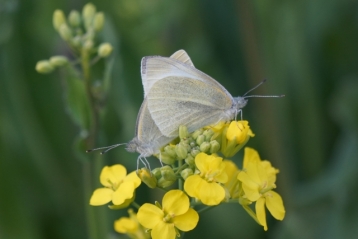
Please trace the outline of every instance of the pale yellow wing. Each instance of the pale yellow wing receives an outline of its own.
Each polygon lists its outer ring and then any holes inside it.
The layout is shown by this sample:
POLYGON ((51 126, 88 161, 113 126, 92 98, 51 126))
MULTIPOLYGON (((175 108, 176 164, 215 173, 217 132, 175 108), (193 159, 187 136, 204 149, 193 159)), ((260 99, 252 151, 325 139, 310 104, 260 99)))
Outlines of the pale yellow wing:
POLYGON ((225 113, 232 108, 233 102, 233 98, 221 85, 211 78, 203 77, 199 70, 188 68, 185 72, 195 72, 197 73, 184 76, 184 73, 180 76, 169 76, 157 81, 151 88, 147 96, 149 111, 156 125, 163 134, 168 137, 173 137, 178 135, 178 129, 180 125, 186 125, 190 132, 205 126, 216 123, 224 118, 225 113))
POLYGON ((145 98, 140 109, 137 117, 136 128, 136 133, 135 131, 137 146, 138 146, 137 151, 142 154, 149 153, 144 151, 150 151, 154 152, 159 150, 163 146, 167 144, 172 141, 176 137, 168 137, 164 136, 156 125, 151 116, 148 109, 147 105, 147 101, 145 98))
POLYGON ((179 50, 169 57, 171 58, 166 57, 156 56, 150 56, 142 58, 141 67, 141 72, 142 82, 144 90, 144 96, 145 98, 150 89, 155 82, 169 76, 175 75, 179 75, 184 74, 177 69, 176 65, 177 61, 184 65, 192 67, 195 69, 193 64, 188 54, 183 50, 179 50))

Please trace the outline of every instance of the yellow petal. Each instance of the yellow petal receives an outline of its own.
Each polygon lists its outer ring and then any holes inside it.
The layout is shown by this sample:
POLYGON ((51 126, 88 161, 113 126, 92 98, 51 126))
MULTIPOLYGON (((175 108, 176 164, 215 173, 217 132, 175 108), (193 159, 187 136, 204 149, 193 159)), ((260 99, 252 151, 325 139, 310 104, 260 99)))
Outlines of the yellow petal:
POLYGON ((245 147, 244 152, 243 168, 247 168, 248 161, 249 162, 260 162, 261 160, 257 151, 251 148, 247 147, 245 147))
POLYGON ((133 197, 129 199, 127 199, 122 203, 119 205, 109 205, 108 207, 111 209, 116 210, 126 208, 134 201, 135 197, 135 195, 133 195, 133 197))
POLYGON ((134 233, 136 232, 138 228, 138 224, 134 221, 127 217, 123 217, 114 222, 114 227, 115 231, 119 232, 120 233, 134 233))
POLYGON ((261 162, 258 162, 256 165, 256 169, 258 177, 259 177, 259 181, 258 181, 262 186, 262 184, 264 181, 267 186, 265 187, 271 186, 270 184, 269 186, 269 181, 268 177, 267 172, 261 162))
POLYGON ((202 202, 203 204, 211 206, 213 205, 217 205, 224 199, 225 195, 225 189, 220 185, 214 182, 212 183, 208 183, 207 181, 203 180, 203 181, 200 186, 202 187, 198 188, 199 192, 199 198, 202 202))
POLYGON ((184 188, 187 194, 192 197, 198 198, 198 187, 199 189, 201 184, 204 180, 198 175, 193 175, 191 176, 190 176, 186 179, 184 184, 184 188))
POLYGON ((223 169, 225 168, 225 164, 222 163, 222 158, 220 157, 216 157, 211 155, 207 157, 207 162, 205 163, 209 164, 209 168, 212 169, 223 169))
MULTIPOLYGON (((218 182, 222 183, 226 183, 228 180, 228 176, 225 170, 226 164, 222 161, 221 161, 219 166, 217 170, 218 172, 219 173, 215 176, 215 180, 218 182)), ((215 170, 214 167, 213 170, 215 170)))
POLYGON ((119 205, 123 203, 127 199, 129 199, 133 197, 135 188, 133 182, 123 182, 119 187, 113 194, 112 197, 112 201, 114 205, 119 205))
POLYGON ((261 161, 261 164, 264 168, 266 172, 268 179, 268 184, 271 185, 275 184, 276 178, 276 174, 279 173, 279 170, 271 166, 271 163, 269 161, 265 160, 266 161, 261 161))
POLYGON ((134 183, 134 187, 137 188, 141 183, 141 181, 139 177, 137 175, 135 170, 134 172, 132 172, 126 176, 123 180, 123 182, 132 182, 134 183))
POLYGON ((95 206, 103 205, 111 201, 113 192, 113 190, 106 188, 98 188, 100 189, 96 189, 93 193, 90 200, 90 205, 95 206))
POLYGON ((232 178, 237 176, 239 170, 235 163, 233 161, 229 160, 225 160, 223 161, 225 164, 225 171, 228 176, 229 179, 233 179, 232 178))
POLYGON ((162 202, 163 210, 167 213, 171 215, 181 215, 185 213, 189 208, 190 203, 189 202, 189 198, 180 190, 171 190, 164 195, 162 202))
POLYGON ((265 203, 265 198, 262 197, 257 200, 255 207, 257 218, 261 225, 264 226, 264 230, 266 231, 268 230, 266 220, 265 203))
POLYGON ((200 172, 204 172, 208 171, 209 167, 208 169, 207 159, 209 156, 207 154, 203 153, 198 153, 200 154, 196 155, 195 160, 195 164, 197 168, 198 168, 200 172))
POLYGON ((227 140, 233 140, 240 134, 242 129, 240 129, 238 125, 240 124, 236 121, 232 121, 229 126, 228 129, 226 136, 227 140))
POLYGON ((151 233, 152 239, 175 239, 176 237, 176 232, 173 223, 166 223, 162 221, 161 221, 152 229, 151 233))
POLYGON ((173 217, 173 222, 176 228, 177 227, 179 230, 184 231, 189 231, 195 228, 199 220, 199 216, 197 212, 194 209, 190 208, 189 209, 185 214, 184 214, 177 216, 174 219, 173 217))
POLYGON ((137 214, 137 218, 141 225, 142 225, 146 228, 153 229, 158 223, 163 222, 163 219, 164 215, 163 211, 153 204, 145 203, 139 209, 137 214))
POLYGON ((105 166, 102 170, 101 174, 100 175, 100 181, 102 185, 108 187, 112 187, 112 184, 115 183, 120 183, 126 175, 127 172, 125 167, 119 164, 118 164, 110 167, 109 166, 105 166))
POLYGON ((279 220, 283 220, 283 219, 285 215, 285 210, 281 196, 277 193, 273 191, 268 191, 270 192, 265 193, 266 203, 266 205, 273 217, 279 220))
POLYGON ((260 163, 258 162, 248 162, 247 167, 246 166, 245 170, 247 174, 253 182, 259 183, 261 182, 258 170, 257 169, 257 165, 260 163))
POLYGON ((232 121, 229 126, 228 129, 227 134, 226 136, 229 141, 236 141, 237 144, 241 144, 247 140, 248 135, 250 128, 248 125, 248 121, 232 121))
POLYGON ((251 179, 246 172, 242 171, 238 173, 238 181, 239 179, 242 183, 242 187, 244 191, 247 198, 251 201, 256 201, 260 196, 259 189, 259 185, 255 182, 251 180, 251 179))
POLYGON ((225 186, 228 190, 230 194, 231 198, 232 198, 238 194, 234 192, 238 189, 239 182, 237 178, 239 171, 235 163, 229 160, 224 160, 225 165, 226 165, 225 169, 226 175, 227 173, 228 178, 227 182, 224 184, 225 186))

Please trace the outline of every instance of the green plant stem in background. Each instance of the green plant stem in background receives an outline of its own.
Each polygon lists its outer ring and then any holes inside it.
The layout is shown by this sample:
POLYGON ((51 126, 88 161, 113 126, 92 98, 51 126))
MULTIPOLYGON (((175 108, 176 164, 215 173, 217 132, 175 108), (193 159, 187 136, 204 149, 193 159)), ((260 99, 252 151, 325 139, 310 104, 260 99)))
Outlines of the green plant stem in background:
MULTIPOLYGON (((105 225, 106 218, 104 210, 91 207, 88 203, 88 201, 92 193, 93 189, 96 185, 92 182, 96 182, 98 179, 98 175, 103 165, 100 159, 98 153, 93 155, 89 155, 90 159, 89 161, 83 163, 84 195, 85 199, 88 233, 90 238, 103 238, 103 236, 107 234, 106 231, 105 225)), ((89 149, 94 148, 99 134, 99 109, 96 104, 96 100, 92 92, 91 88, 92 84, 91 80, 90 59, 90 55, 87 49, 83 48, 81 52, 81 63, 83 74, 83 78, 85 85, 87 96, 89 100, 90 106, 91 116, 89 129, 89 133, 86 140, 86 147, 89 149)))

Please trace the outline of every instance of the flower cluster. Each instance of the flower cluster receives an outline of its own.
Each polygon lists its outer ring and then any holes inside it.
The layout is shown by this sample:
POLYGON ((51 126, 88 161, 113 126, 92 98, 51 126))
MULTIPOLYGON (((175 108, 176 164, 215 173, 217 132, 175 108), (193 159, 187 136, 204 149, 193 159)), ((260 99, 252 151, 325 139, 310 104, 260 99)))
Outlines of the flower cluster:
MULTIPOLYGON (((111 53, 113 49, 111 44, 105 42, 100 44, 96 44, 96 39, 99 33, 103 28, 105 20, 104 14, 101 12, 97 12, 96 8, 93 4, 89 3, 84 6, 82 13, 72 9, 67 18, 62 10, 55 10, 53 17, 53 27, 58 32, 61 37, 70 47, 75 54, 84 57, 89 57, 90 55, 97 54, 97 56, 93 61, 97 61, 98 59, 108 57, 111 53)), ((54 56, 47 60, 38 61, 35 68, 40 73, 47 74, 55 70, 56 68, 68 65, 69 61, 66 56, 54 56)))
POLYGON ((276 174, 280 171, 273 167, 269 161, 260 159, 259 154, 253 149, 245 147, 242 169, 238 168, 234 162, 219 156, 220 154, 227 158, 234 156, 239 150, 243 148, 250 138, 255 136, 251 130, 247 121, 235 121, 228 123, 221 122, 214 126, 209 126, 189 134, 184 126, 179 127, 179 138, 172 143, 163 147, 160 154, 155 156, 168 165, 150 171, 146 168, 139 169, 127 176, 123 166, 119 165, 104 168, 100 177, 101 183, 106 188, 98 189, 94 192, 90 201, 90 205, 101 205, 112 201, 113 205, 109 208, 122 208, 128 206, 134 200, 135 190, 140 184, 134 173, 150 188, 156 188, 165 189, 178 181, 178 189, 167 191, 162 200, 162 205, 158 201, 154 204, 146 203, 138 208, 137 216, 132 210, 129 218, 120 218, 115 224, 116 231, 127 234, 132 238, 143 238, 144 227, 148 235, 155 239, 164 238, 173 239, 180 236, 181 231, 186 232, 194 229, 199 221, 199 215, 194 206, 203 205, 207 207, 215 206, 224 203, 235 203, 242 206, 255 221, 267 231, 266 214, 266 207, 273 217, 279 220, 283 220, 285 212, 281 196, 275 191, 276 174))

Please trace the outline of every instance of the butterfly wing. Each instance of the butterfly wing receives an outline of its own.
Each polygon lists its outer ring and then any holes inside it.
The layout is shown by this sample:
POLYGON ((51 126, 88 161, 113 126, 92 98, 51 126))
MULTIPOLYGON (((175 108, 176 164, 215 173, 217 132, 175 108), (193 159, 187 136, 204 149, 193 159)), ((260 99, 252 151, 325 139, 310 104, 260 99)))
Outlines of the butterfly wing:
MULTIPOLYGON (((167 59, 172 59, 178 62, 194 67, 193 63, 187 53, 183 50, 179 50, 169 57, 171 58, 157 56, 150 56, 142 58, 141 67, 141 74, 144 91, 145 98, 150 89, 155 82, 176 73, 176 68, 170 60, 167 59)), ((177 74, 181 74, 178 71, 177 74)))
POLYGON ((222 86, 213 79, 209 77, 205 74, 189 66, 182 65, 178 63, 174 65, 176 66, 175 73, 183 71, 180 75, 176 74, 157 81, 151 88, 147 96, 148 102, 148 107, 152 118, 159 129, 166 137, 174 137, 178 135, 178 129, 180 125, 184 125, 188 127, 189 133, 204 126, 216 123, 223 119, 223 114, 233 106, 233 98, 222 86))
POLYGON ((171 137, 167 137, 163 135, 155 123, 150 114, 147 105, 147 99, 144 99, 138 114, 137 119, 136 126, 136 130, 135 134, 137 139, 138 149, 139 153, 146 154, 148 150, 154 152, 159 150, 163 146, 170 142, 175 138, 171 137))

